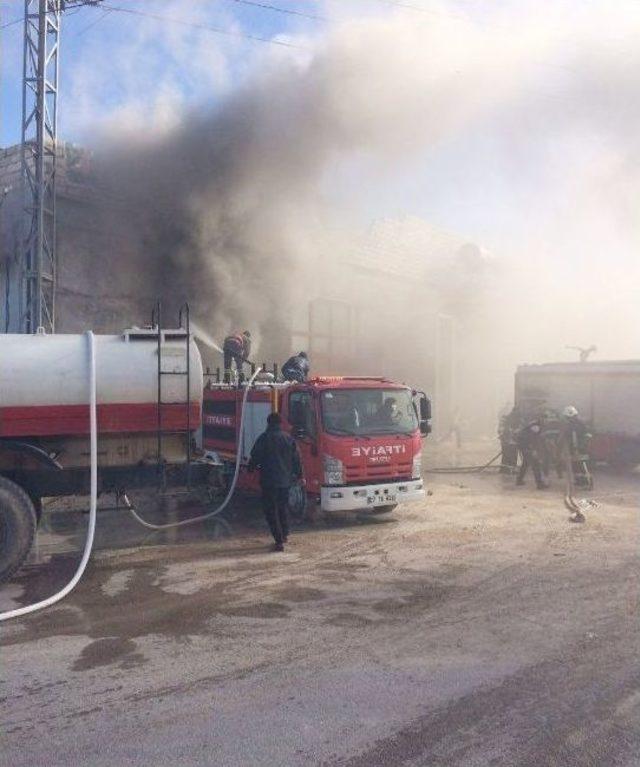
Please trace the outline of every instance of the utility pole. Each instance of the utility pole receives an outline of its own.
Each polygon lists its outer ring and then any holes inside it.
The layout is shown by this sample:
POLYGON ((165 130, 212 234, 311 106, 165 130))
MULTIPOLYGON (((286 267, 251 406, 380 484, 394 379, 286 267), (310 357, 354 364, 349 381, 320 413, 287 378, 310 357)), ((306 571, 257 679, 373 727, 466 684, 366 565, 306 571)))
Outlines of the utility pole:
POLYGON ((66 9, 86 5, 97 5, 101 0, 24 0, 23 102, 22 107, 21 159, 23 186, 24 230, 22 249, 22 276, 20 318, 21 332, 34 333, 41 327, 48 332, 55 331, 55 298, 57 278, 56 220, 57 111, 61 15, 66 9))

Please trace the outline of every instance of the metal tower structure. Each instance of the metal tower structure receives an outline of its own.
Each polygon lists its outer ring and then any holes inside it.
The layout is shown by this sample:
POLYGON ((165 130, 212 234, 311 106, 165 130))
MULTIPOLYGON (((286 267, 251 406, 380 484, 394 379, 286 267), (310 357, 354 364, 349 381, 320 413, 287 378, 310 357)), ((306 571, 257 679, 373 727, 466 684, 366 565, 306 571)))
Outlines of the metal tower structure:
POLYGON ((59 0, 25 0, 23 78, 22 131, 22 171, 24 187, 25 224, 22 267, 21 328, 25 333, 33 333, 41 326, 51 333, 55 327, 55 294, 57 265, 56 252, 56 201, 55 188, 57 141, 57 108, 60 24, 62 4, 59 0))
POLYGON ((101 0, 25 0, 23 70, 22 139, 22 170, 25 225, 22 258, 21 331, 32 334, 42 327, 48 332, 55 331, 55 298, 57 275, 56 222, 57 110, 61 15, 66 9, 86 5, 97 5, 101 0))

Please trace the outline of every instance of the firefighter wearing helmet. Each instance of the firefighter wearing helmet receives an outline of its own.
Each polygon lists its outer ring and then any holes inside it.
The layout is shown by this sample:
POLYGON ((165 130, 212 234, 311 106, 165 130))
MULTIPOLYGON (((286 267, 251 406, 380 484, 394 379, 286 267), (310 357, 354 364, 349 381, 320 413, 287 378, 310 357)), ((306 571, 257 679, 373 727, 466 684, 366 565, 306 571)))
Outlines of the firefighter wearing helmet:
POLYGON ((299 383, 304 383, 307 379, 310 369, 310 364, 307 353, 304 350, 289 358, 282 366, 282 375, 285 381, 295 381, 299 383))
POLYGON ((223 347, 225 382, 231 381, 231 373, 232 363, 236 363, 235 364, 239 379, 243 376, 243 366, 245 362, 249 362, 249 357, 251 349, 251 334, 247 329, 240 333, 229 334, 224 340, 223 347))
POLYGON ((593 488, 593 481, 588 466, 588 444, 591 437, 586 425, 580 418, 577 408, 572 405, 567 405, 563 410, 562 426, 560 435, 561 449, 566 461, 570 465, 577 486, 593 488))

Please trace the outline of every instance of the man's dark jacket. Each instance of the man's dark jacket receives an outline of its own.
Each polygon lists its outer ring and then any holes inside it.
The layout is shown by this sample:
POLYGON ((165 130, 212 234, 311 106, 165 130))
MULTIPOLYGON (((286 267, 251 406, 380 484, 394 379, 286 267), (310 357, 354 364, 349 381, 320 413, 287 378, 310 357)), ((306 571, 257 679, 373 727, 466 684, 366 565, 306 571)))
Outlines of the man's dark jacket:
POLYGON ((260 468, 260 483, 263 488, 288 488, 296 481, 302 478, 302 467, 299 451, 296 443, 292 437, 282 431, 279 425, 272 425, 267 427, 266 431, 258 437, 253 447, 249 464, 250 471, 256 468, 260 468))
POLYGON ((518 447, 522 450, 531 450, 536 451, 540 450, 542 442, 542 428, 539 422, 531 422, 519 430, 517 441, 518 447))

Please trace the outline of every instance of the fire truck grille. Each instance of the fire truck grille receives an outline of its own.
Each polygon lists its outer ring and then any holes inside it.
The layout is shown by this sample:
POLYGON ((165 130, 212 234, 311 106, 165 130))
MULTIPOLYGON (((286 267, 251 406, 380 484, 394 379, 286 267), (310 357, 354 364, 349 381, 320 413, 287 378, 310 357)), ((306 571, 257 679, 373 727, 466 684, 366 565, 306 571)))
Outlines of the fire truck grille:
POLYGON ((368 466, 346 465, 346 479, 347 483, 362 482, 378 479, 400 480, 409 479, 411 475, 411 463, 397 463, 392 465, 368 466))

